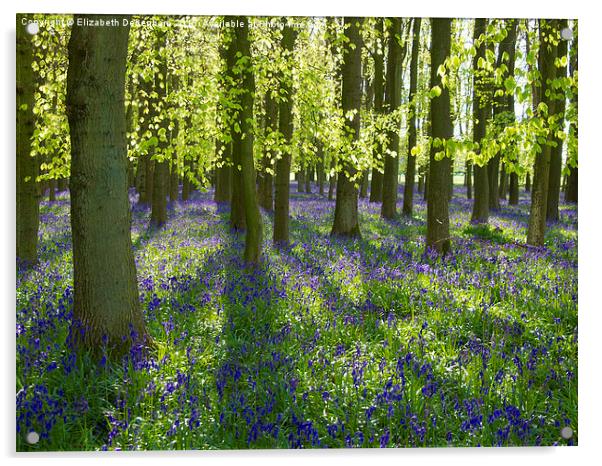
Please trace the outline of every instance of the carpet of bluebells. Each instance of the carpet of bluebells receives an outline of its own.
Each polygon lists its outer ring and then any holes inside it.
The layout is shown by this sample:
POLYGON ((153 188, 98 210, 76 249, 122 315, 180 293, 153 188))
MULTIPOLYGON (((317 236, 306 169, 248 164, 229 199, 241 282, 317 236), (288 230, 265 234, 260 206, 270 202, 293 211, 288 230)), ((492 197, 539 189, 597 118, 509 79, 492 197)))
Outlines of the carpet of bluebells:
POLYGON ((291 246, 282 250, 271 247, 271 214, 264 212, 265 239, 262 265, 251 272, 241 265, 244 239, 228 230, 228 209, 216 206, 210 193, 194 192, 190 201, 171 204, 169 224, 161 231, 148 230, 149 210, 137 206, 134 193, 132 231, 142 309, 158 350, 148 355, 135 349, 119 363, 74 353, 66 344, 73 300, 68 193, 59 194, 57 202, 41 204, 40 263, 33 271, 17 271, 16 348, 16 450, 106 450, 480 446, 573 445, 577 443, 577 206, 562 205, 560 222, 548 225, 545 248, 524 247, 529 206, 528 194, 523 192, 519 207, 503 205, 486 227, 470 225, 471 202, 458 186, 451 207, 452 254, 443 259, 424 254, 426 204, 418 199, 414 218, 385 221, 379 217, 379 206, 360 199, 361 240, 332 239, 329 235, 335 202, 315 194, 293 194, 291 201, 291 246), (565 425, 573 428, 573 438, 563 439, 559 433, 565 425), (34 430, 41 438, 31 446, 25 437, 34 430))

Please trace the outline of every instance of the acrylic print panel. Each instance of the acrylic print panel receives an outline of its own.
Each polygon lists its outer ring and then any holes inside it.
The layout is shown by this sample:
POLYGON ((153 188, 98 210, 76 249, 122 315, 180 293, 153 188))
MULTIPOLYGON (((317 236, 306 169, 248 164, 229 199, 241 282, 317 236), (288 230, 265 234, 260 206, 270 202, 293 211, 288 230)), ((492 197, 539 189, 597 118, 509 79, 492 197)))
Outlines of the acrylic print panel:
POLYGON ((528 446, 577 445, 578 436, 577 389, 577 62, 578 24, 572 19, 144 16, 18 14, 17 19, 17 142, 16 451, 528 446))

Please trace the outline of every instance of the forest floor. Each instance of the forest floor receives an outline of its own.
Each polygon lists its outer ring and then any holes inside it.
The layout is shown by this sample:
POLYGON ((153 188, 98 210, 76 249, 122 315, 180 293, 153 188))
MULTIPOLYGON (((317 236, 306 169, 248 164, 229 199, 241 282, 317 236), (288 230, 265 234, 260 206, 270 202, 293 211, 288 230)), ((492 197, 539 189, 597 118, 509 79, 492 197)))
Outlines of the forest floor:
POLYGON ((335 203, 315 194, 297 194, 295 184, 291 200, 291 246, 283 250, 271 247, 271 216, 264 212, 264 250, 262 266, 251 272, 244 269, 241 260, 245 237, 229 231, 227 210, 216 206, 210 193, 194 193, 190 201, 173 203, 165 229, 148 231, 149 210, 134 206, 132 232, 142 306, 149 330, 159 347, 150 357, 134 351, 120 363, 92 362, 87 355, 75 355, 66 344, 73 297, 68 193, 61 193, 55 203, 41 203, 40 265, 28 272, 17 271, 16 362, 16 402, 17 450, 200 449, 320 447, 553 445, 577 444, 577 206, 561 205, 561 222, 548 225, 545 248, 524 248, 529 205, 528 193, 523 193, 519 207, 503 207, 491 216, 489 227, 470 226, 471 203, 459 186, 451 204, 452 253, 443 260, 424 255, 426 204, 418 199, 414 219, 381 220, 378 205, 360 199, 361 240, 342 240, 329 237, 335 203), (40 433, 40 441, 32 446, 24 439, 30 430, 40 433), (565 425, 575 432, 568 441, 559 435, 565 425))

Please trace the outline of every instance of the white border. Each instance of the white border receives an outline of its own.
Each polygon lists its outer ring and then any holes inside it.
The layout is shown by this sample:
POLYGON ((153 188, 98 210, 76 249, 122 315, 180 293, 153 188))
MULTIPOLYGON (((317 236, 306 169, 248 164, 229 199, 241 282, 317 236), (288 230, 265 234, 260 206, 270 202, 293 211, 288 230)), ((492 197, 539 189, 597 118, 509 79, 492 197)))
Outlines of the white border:
POLYGON ((215 2, 172 0, 162 2, 105 0, 101 2, 21 0, 17 5, 1 5, 3 71, 0 75, 3 107, 1 112, 3 152, 1 157, 3 181, 0 185, 0 198, 4 201, 2 234, 2 280, 3 345, 5 376, 1 386, 4 404, 1 432, 2 452, 10 464, 79 464, 83 461, 98 464, 107 460, 132 464, 159 464, 169 460, 184 464, 232 464, 254 465, 283 464, 292 465, 345 463, 363 465, 369 462, 381 464, 401 464, 406 463, 461 465, 498 465, 535 463, 547 465, 592 464, 599 453, 602 416, 599 394, 601 390, 600 363, 601 317, 602 309, 595 298, 599 287, 600 240, 601 226, 600 217, 602 197, 599 193, 602 153, 600 141, 595 137, 601 135, 600 100, 602 89, 600 18, 593 1, 545 1, 503 0, 499 2, 435 0, 406 2, 402 0, 368 0, 364 2, 337 0, 305 0, 301 2, 222 0, 215 2), (296 15, 326 16, 330 15, 452 17, 566 17, 579 19, 580 117, 580 157, 579 300, 580 305, 579 338, 579 446, 570 448, 442 449, 368 450, 173 452, 105 454, 84 454, 78 453, 14 455, 14 424, 15 350, 14 346, 15 168, 15 117, 13 104, 15 96, 15 12, 80 13, 110 13, 296 15))

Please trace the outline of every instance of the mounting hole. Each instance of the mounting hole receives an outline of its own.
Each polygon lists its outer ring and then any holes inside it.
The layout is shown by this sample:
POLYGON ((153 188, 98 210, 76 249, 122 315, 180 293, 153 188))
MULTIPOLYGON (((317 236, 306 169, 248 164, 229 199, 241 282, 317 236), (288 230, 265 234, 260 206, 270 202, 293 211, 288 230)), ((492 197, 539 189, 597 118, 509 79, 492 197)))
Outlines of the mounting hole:
POLYGON ((573 30, 569 28, 563 28, 561 31, 561 36, 563 40, 572 40, 573 38, 573 30))
POLYGON ((35 444, 39 442, 40 437, 38 433, 34 431, 30 431, 26 436, 26 441, 30 444, 35 444))
POLYGON ((566 426, 562 428, 560 434, 562 438, 567 440, 571 438, 573 435, 573 430, 571 427, 567 426, 566 426))
POLYGON ((38 33, 39 31, 39 24, 36 22, 31 22, 26 25, 26 32, 31 35, 34 35, 38 33))

